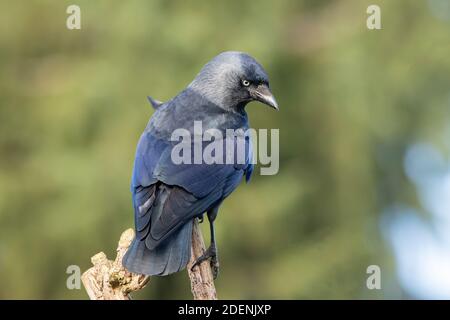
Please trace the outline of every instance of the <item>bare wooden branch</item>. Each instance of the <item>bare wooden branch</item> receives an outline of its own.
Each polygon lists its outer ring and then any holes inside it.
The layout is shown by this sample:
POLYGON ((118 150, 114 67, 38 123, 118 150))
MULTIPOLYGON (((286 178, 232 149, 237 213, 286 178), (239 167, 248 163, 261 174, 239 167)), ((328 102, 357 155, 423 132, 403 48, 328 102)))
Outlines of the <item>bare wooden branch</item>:
MULTIPOLYGON (((102 252, 98 253, 91 258, 93 266, 84 273, 81 278, 84 286, 91 300, 127 300, 131 299, 130 293, 142 289, 150 280, 149 276, 131 273, 124 268, 122 264, 122 259, 133 240, 135 235, 133 229, 128 229, 121 234, 117 250, 117 255, 114 261, 108 260, 106 255, 102 252)), ((191 284, 191 289, 194 299, 199 300, 216 300, 217 296, 215 288, 211 269, 209 261, 205 261, 191 271, 191 267, 196 259, 205 251, 205 246, 198 222, 196 219, 194 223, 191 250, 191 258, 188 264, 187 268, 191 284)))
POLYGON ((151 277, 130 273, 122 265, 122 259, 131 243, 134 238, 134 233, 133 229, 128 229, 121 234, 117 250, 117 255, 114 261, 108 260, 105 254, 101 252, 93 256, 91 259, 93 266, 84 273, 81 278, 84 286, 91 300, 128 300, 131 298, 129 293, 144 288, 151 277))
POLYGON ((195 218, 193 230, 191 252, 191 258, 187 266, 189 276, 191 283, 191 290, 195 300, 217 300, 217 295, 214 283, 214 281, 210 264, 208 260, 204 261, 199 265, 190 270, 197 258, 201 256, 205 251, 205 246, 197 218, 196 220, 195 218))

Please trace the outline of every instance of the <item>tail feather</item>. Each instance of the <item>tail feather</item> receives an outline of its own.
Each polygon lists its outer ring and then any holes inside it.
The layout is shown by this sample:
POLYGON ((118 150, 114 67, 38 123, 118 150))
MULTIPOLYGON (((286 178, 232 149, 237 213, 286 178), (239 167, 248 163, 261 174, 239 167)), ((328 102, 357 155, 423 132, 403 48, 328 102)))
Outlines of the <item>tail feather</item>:
POLYGON ((149 275, 156 275, 163 276, 183 270, 186 266, 190 258, 191 250, 191 244, 193 220, 187 223, 156 247, 151 250, 146 247, 145 240, 135 239, 125 255, 122 262, 126 269, 134 273, 149 275))

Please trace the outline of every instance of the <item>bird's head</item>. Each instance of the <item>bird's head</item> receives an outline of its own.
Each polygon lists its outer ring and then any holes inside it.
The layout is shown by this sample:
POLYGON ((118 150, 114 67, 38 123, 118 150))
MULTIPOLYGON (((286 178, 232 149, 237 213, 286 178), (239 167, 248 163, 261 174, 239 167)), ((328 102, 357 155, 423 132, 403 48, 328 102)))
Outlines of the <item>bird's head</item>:
POLYGON ((267 74, 261 65, 253 58, 246 53, 230 51, 221 53, 205 65, 189 87, 205 97, 212 102, 223 108, 234 108, 243 109, 248 102, 254 101, 258 101, 278 110, 278 105, 274 97, 269 88, 269 80, 267 74))

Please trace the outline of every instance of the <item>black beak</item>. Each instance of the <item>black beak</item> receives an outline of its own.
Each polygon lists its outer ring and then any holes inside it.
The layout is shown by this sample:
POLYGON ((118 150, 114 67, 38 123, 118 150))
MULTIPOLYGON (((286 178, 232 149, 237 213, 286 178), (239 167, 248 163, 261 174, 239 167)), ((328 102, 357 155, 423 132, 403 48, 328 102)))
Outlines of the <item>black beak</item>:
POLYGON ((264 84, 259 84, 255 89, 251 91, 251 94, 254 99, 267 105, 277 110, 278 111, 279 110, 278 105, 273 95, 268 86, 264 84))

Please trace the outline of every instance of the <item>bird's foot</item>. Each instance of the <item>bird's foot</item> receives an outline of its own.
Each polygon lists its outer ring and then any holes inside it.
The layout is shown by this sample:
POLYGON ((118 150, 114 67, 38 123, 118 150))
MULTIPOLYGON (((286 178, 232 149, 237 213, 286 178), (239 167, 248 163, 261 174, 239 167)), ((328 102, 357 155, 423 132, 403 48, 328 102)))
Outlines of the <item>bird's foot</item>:
POLYGON ((215 279, 216 279, 219 273, 219 263, 218 258, 217 251, 215 246, 210 246, 194 263, 191 268, 191 272, 192 271, 194 267, 198 266, 204 261, 210 259, 210 264, 214 280, 215 279))

